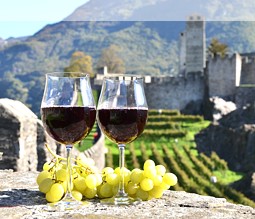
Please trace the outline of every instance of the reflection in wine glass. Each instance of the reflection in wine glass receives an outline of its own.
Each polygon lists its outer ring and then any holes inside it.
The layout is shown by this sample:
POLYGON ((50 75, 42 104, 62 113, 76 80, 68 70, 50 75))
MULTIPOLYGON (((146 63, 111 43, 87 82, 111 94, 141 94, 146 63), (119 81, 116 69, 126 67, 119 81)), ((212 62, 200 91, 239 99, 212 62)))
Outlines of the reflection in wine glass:
POLYGON ((95 122, 96 112, 95 104, 90 84, 89 75, 82 73, 68 73, 65 72, 61 73, 50 73, 46 74, 46 82, 41 107, 41 114, 44 128, 51 137, 59 143, 66 146, 67 156, 67 191, 64 198, 59 202, 52 205, 58 209, 72 209, 81 205, 82 203, 77 201, 72 197, 71 190, 72 179, 71 156, 71 150, 74 144, 79 142, 87 136, 91 130, 95 122))
POLYGON ((110 76, 104 78, 101 92, 98 104, 97 113, 97 121, 102 131, 110 140, 118 145, 119 151, 119 163, 121 179, 120 181, 118 193, 115 197, 101 201, 104 203, 120 205, 126 205, 138 202, 138 200, 128 197, 124 190, 124 185, 125 145, 133 141, 142 134, 147 120, 148 112, 148 108, 144 92, 143 81, 142 77, 131 75, 119 75, 117 76, 110 76))

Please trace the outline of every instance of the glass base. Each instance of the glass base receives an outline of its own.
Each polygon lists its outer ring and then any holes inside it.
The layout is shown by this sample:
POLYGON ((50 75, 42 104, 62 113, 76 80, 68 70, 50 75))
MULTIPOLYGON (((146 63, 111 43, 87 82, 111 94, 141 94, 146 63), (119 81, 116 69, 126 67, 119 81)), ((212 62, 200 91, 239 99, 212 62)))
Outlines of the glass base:
POLYGON ((115 196, 111 198, 106 198, 101 200, 100 203, 104 204, 113 205, 136 205, 140 203, 141 203, 142 200, 138 198, 134 198, 127 196, 115 196))
POLYGON ((52 203, 48 203, 45 209, 47 211, 60 211, 73 210, 78 209, 90 204, 89 202, 85 201, 78 201, 73 198, 64 198, 64 199, 58 202, 52 203))

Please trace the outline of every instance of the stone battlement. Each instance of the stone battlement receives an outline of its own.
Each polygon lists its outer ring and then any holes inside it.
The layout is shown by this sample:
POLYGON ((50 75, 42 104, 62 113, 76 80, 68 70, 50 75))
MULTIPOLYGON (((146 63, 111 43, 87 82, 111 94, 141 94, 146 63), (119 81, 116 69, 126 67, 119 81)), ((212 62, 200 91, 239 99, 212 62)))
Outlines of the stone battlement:
POLYGON ((179 83, 187 83, 187 81, 190 81, 201 80, 201 79, 203 76, 202 72, 196 72, 192 73, 188 73, 185 77, 184 75, 172 76, 145 76, 145 83, 160 83, 158 84, 166 83, 170 83, 174 84, 179 83))

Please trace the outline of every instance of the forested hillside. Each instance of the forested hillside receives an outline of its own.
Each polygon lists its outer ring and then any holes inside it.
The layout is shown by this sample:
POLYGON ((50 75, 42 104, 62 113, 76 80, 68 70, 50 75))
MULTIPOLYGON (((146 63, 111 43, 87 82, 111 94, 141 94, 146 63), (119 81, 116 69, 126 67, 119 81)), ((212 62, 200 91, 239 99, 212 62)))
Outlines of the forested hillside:
MULTIPOLYGON (((124 22, 70 22, 65 21, 47 26, 33 36, 29 37, 24 41, 16 42, 12 42, 5 46, 0 51, 0 98, 7 97, 13 99, 17 99, 28 105, 35 113, 39 113, 40 98, 42 95, 44 80, 44 73, 54 71, 60 71, 69 65, 70 59, 74 51, 82 51, 86 54, 92 57, 94 70, 96 73, 96 66, 102 50, 112 45, 116 45, 119 47, 118 56, 124 61, 127 73, 131 73, 153 75, 173 75, 178 73, 178 41, 180 32, 185 30, 185 22, 134 22, 128 21, 124 22)), ((255 22, 207 22, 206 26, 207 46, 213 37, 229 46, 229 52, 250 52, 254 51, 255 46, 255 22)))

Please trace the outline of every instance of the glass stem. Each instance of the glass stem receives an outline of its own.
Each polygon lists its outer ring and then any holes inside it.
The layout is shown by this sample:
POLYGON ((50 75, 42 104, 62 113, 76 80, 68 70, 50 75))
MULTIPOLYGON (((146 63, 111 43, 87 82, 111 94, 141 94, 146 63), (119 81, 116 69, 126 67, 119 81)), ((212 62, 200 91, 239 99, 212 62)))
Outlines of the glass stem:
POLYGON ((66 145, 67 159, 67 190, 66 194, 65 199, 71 199, 72 197, 71 191, 72 179, 72 170, 71 159, 71 155, 72 145, 66 145))
POLYGON ((120 197, 126 196, 126 194, 124 188, 124 181, 125 173, 124 169, 125 165, 125 144, 120 144, 118 145, 119 151, 119 159, 120 175, 120 180, 119 187, 118 196, 122 196, 120 197))

